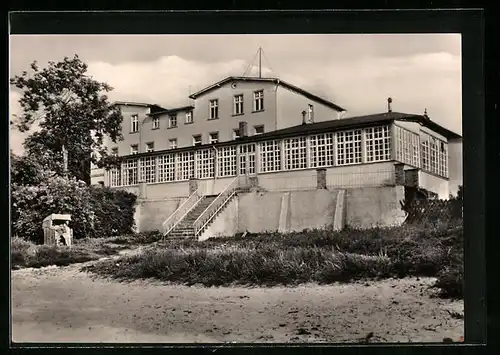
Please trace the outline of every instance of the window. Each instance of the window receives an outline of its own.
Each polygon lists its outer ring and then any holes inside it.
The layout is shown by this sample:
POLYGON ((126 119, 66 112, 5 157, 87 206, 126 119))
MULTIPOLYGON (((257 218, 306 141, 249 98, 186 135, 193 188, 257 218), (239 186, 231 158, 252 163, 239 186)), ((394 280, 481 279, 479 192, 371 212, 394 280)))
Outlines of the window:
POLYGON ((418 167, 420 166, 419 149, 419 138, 418 134, 409 131, 400 127, 395 126, 396 152, 396 160, 406 164, 418 167))
POLYGON ((113 187, 120 186, 121 184, 121 169, 119 168, 112 168, 109 173, 110 175, 110 186, 113 187))
MULTIPOLYGON (((390 126, 384 126, 380 127, 367 128, 365 131, 366 153, 367 154, 366 159, 367 162, 374 162, 390 160, 391 158, 391 143, 390 126)), ((411 162, 411 155, 410 146, 408 143, 407 148, 407 157, 405 161, 411 162)), ((411 143, 411 132, 405 131, 406 135, 404 138, 409 143, 411 143)))
POLYGON ((175 138, 173 139, 169 139, 169 149, 176 149, 177 147, 177 139, 175 138))
POLYGON ((175 180, 175 154, 168 154, 166 155, 162 155, 158 157, 158 182, 162 182, 173 181, 175 180))
POLYGON ((209 112, 209 119, 217 119, 218 117, 218 100, 216 99, 209 101, 209 107, 210 111, 209 112))
POLYGON ((214 151, 213 147, 208 149, 204 149, 196 151, 196 165, 197 163, 196 170, 197 168, 196 175, 197 178, 212 178, 214 175, 214 151))
POLYGON ((141 164, 140 168, 141 174, 141 181, 143 181, 147 183, 152 183, 156 182, 156 157, 145 157, 141 159, 141 164))
POLYGON ((212 144, 218 143, 219 139, 219 133, 217 132, 212 132, 214 133, 210 133, 209 138, 209 143, 212 144))
POLYGON ((301 137, 297 138, 293 138, 284 140, 284 154, 285 170, 290 170, 306 168, 307 166, 307 154, 306 137, 301 137))
POLYGON ((437 141, 435 138, 431 137, 429 141, 430 155, 430 171, 434 173, 437 173, 438 161, 438 152, 437 141))
POLYGON ((448 159, 447 144, 444 142, 440 142, 439 164, 438 174, 445 177, 448 177, 448 159))
POLYGON ((169 116, 169 128, 173 128, 177 127, 177 115, 173 115, 169 116))
POLYGON ((137 132, 139 131, 139 127, 138 116, 137 114, 131 116, 131 131, 132 133, 137 132))
POLYGON ((241 137, 240 133, 240 129, 233 129, 233 139, 237 139, 241 137))
POLYGON ((146 143, 146 152, 154 152, 154 142, 148 142, 150 143, 146 143))
POLYGON ((178 153, 178 159, 176 169, 177 176, 177 180, 187 180, 194 177, 194 152, 190 151, 178 153))
POLYGON ((264 125, 260 125, 258 126, 254 126, 254 134, 256 135, 264 133, 264 125))
POLYGON ((136 185, 138 182, 138 174, 137 163, 137 159, 129 159, 125 161, 124 165, 124 169, 122 169, 124 174, 123 179, 123 185, 127 186, 128 185, 136 185))
POLYGON ((202 144, 202 136, 200 135, 193 135, 193 146, 198 146, 202 144))
POLYGON ((131 146, 131 154, 138 154, 139 150, 138 152, 138 145, 136 144, 132 145, 131 146))
POLYGON ((264 109, 264 92, 265 91, 262 90, 254 92, 254 111, 263 111, 264 109))
POLYGON ((251 174, 255 174, 255 144, 247 144, 239 146, 239 174, 242 175, 251 174))
POLYGON ((423 137, 421 145, 422 165, 422 169, 429 171, 430 169, 430 163, 429 158, 430 154, 429 147, 428 137, 423 137))
POLYGON ((160 122, 159 117, 153 117, 152 122, 152 129, 159 129, 160 126, 160 122))
POLYGON ((185 124, 190 124, 194 122, 193 119, 193 115, 192 111, 188 111, 190 112, 186 112, 185 117, 185 124))
POLYGON ((239 94, 241 95, 238 95, 234 96, 234 105, 233 114, 235 115, 239 115, 243 114, 243 95, 239 94))
POLYGON ((277 171, 281 170, 281 152, 280 141, 267 141, 260 144, 260 172, 270 172, 277 171))
POLYGON ((361 130, 353 130, 351 131, 345 131, 337 133, 337 164, 340 165, 354 164, 362 162, 361 147, 361 130))
POLYGON ((111 155, 116 157, 117 155, 118 157, 118 148, 116 147, 114 148, 112 148, 111 153, 111 155))
POLYGON ((217 158, 218 164, 218 176, 221 177, 228 176, 232 176, 236 175, 236 146, 230 146, 228 147, 223 147, 218 150, 217 158))
POLYGON ((321 167, 325 167, 334 165, 334 137, 332 133, 328 133, 312 136, 310 138, 310 167, 314 168, 321 167))

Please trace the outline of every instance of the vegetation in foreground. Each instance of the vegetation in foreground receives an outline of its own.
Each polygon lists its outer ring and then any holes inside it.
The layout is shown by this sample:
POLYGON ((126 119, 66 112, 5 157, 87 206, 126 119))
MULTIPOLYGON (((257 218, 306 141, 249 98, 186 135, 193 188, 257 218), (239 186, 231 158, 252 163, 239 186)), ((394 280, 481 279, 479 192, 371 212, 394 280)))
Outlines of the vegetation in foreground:
POLYGON ((101 275, 123 280, 131 280, 141 278, 155 278, 166 281, 191 285, 200 284, 207 286, 246 285, 272 286, 277 285, 294 285, 307 282, 315 282, 322 284, 345 282, 362 279, 378 279, 392 277, 426 276, 438 278, 435 286, 439 288, 443 297, 461 298, 463 273, 463 227, 456 223, 437 227, 409 226, 363 230, 348 229, 340 232, 328 230, 314 230, 288 234, 263 234, 241 237, 211 239, 201 242, 187 241, 159 243, 155 249, 151 248, 138 255, 122 257, 114 261, 103 261, 83 269, 101 275))
POLYGON ((71 247, 61 247, 42 245, 37 245, 31 242, 21 238, 12 238, 11 245, 11 267, 15 269, 23 267, 30 267, 37 268, 54 265, 59 266, 63 266, 95 260, 108 256, 116 255, 122 250, 136 247, 142 245, 149 245, 161 239, 161 233, 157 232, 146 232, 115 237, 101 238, 86 238, 74 240, 75 245, 71 247))

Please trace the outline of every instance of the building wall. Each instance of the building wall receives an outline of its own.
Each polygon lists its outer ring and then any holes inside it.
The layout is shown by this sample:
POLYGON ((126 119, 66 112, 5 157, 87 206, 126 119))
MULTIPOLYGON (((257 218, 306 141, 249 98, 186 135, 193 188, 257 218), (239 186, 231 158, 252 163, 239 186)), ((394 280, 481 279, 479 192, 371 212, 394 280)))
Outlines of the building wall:
POLYGON ((142 130, 141 137, 141 152, 146 152, 146 143, 153 142, 156 151, 169 149, 169 139, 177 139, 177 143, 178 147, 193 146, 192 135, 198 133, 193 130, 195 124, 186 124, 186 113, 190 111, 190 109, 186 109, 175 112, 177 116, 177 127, 173 128, 169 128, 169 114, 156 115, 159 119, 159 129, 153 129, 153 117, 149 116, 145 118, 144 123, 139 129, 142 130))
POLYGON ((198 240, 205 240, 212 237, 229 237, 234 235, 239 231, 238 225, 239 207, 238 209, 239 202, 238 198, 234 197, 226 206, 209 226, 202 234, 198 240))
POLYGON ((418 134, 420 134, 420 130, 421 128, 420 124, 415 122, 411 122, 400 120, 399 121, 395 121, 395 125, 405 129, 411 132, 418 134))
POLYGON ((458 188, 459 185, 463 185, 463 139, 457 139, 455 140, 451 140, 448 142, 449 166, 449 190, 450 194, 455 195, 457 194, 458 188))
POLYGON ((339 112, 325 105, 312 100, 300 94, 281 86, 279 86, 277 90, 277 129, 281 129, 302 124, 302 111, 308 111, 308 106, 309 104, 313 105, 314 115, 314 122, 327 121, 337 119, 339 118, 339 112))
POLYGON ((139 152, 144 152, 145 150, 144 144, 140 144, 141 130, 142 129, 141 124, 150 112, 150 109, 147 107, 128 105, 120 105, 120 109, 123 117, 123 121, 121 127, 123 136, 123 140, 115 143, 109 142, 109 149, 117 147, 119 156, 128 155, 130 154, 130 145, 135 144, 139 144, 139 152), (131 115, 138 114, 139 132, 131 133, 131 115))
POLYGON ((344 188, 351 187, 374 186, 392 185, 395 183, 394 176, 394 161, 386 161, 388 162, 369 163, 332 167, 327 168, 326 177, 327 186, 334 187, 340 187, 344 188))
POLYGON ((143 232, 157 230, 162 231, 163 224, 166 220, 187 198, 169 198, 167 199, 155 199, 139 200, 136 209, 136 214, 135 219, 137 231, 143 232))
POLYGON ((218 88, 196 98, 194 106, 194 124, 190 127, 192 134, 203 134, 202 139, 203 143, 208 143, 209 136, 209 132, 219 131, 219 141, 229 141, 233 139, 233 129, 237 129, 240 121, 246 121, 248 125, 248 135, 253 135, 253 127, 256 125, 264 125, 264 131, 267 132, 276 130, 276 88, 275 84, 266 82, 237 82, 237 87, 233 89, 230 82, 218 88), (260 112, 253 112, 253 91, 264 90, 264 110, 260 112), (209 120, 209 101, 215 99, 219 99, 219 119, 209 120), (243 115, 233 115, 234 95, 243 94, 243 115))
POLYGON ((242 194, 239 196, 238 225, 239 231, 242 232, 247 231, 251 233, 258 233, 268 231, 277 231, 279 227, 279 222, 281 211, 282 192, 255 192, 253 193, 242 194))
POLYGON ((450 192, 449 187, 449 183, 448 179, 442 178, 433 174, 428 173, 420 170, 419 173, 419 186, 427 190, 437 193, 440 199, 448 199, 450 192))
POLYGON ((403 223, 406 215, 401 209, 400 201, 404 201, 404 186, 396 186, 392 187, 367 187, 350 189, 346 189, 345 208, 346 217, 345 224, 355 228, 370 228, 376 226, 388 226, 399 225, 403 223))

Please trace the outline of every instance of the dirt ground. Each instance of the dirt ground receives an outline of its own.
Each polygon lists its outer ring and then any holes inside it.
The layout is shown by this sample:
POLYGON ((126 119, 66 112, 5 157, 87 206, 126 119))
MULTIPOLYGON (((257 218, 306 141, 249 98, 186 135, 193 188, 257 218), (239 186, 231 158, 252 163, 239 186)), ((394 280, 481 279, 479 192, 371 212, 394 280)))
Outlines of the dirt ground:
POLYGON ((124 283, 102 279, 79 271, 83 264, 73 266, 17 270, 12 272, 12 341, 17 342, 76 342, 207 343, 233 342, 242 343, 359 342, 371 334, 370 342, 440 342, 446 337, 458 340, 463 333, 463 320, 451 316, 450 312, 463 313, 463 302, 444 300, 432 296, 436 291, 428 288, 434 279, 410 279, 323 286, 309 284, 296 287, 253 288, 231 287, 212 288, 171 285, 147 280, 124 283))

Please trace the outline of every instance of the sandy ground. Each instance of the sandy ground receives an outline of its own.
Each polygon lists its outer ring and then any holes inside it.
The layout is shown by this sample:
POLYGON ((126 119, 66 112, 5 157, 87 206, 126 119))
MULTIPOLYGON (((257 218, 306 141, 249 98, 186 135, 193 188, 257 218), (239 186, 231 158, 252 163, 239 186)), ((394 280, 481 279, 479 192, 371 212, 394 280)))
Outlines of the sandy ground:
POLYGON ((463 302, 454 302, 433 297, 435 291, 428 289, 434 279, 409 279, 341 285, 320 286, 311 284, 293 287, 254 288, 218 287, 209 288, 166 285, 159 282, 146 280, 123 283, 102 279, 79 271, 83 264, 60 268, 56 267, 12 271, 12 341, 17 342, 85 342, 197 343, 229 342, 247 343, 294 342, 358 342, 372 332, 371 342, 441 342, 445 336, 457 340, 463 333, 463 320, 453 318, 448 311, 463 313, 463 302))

